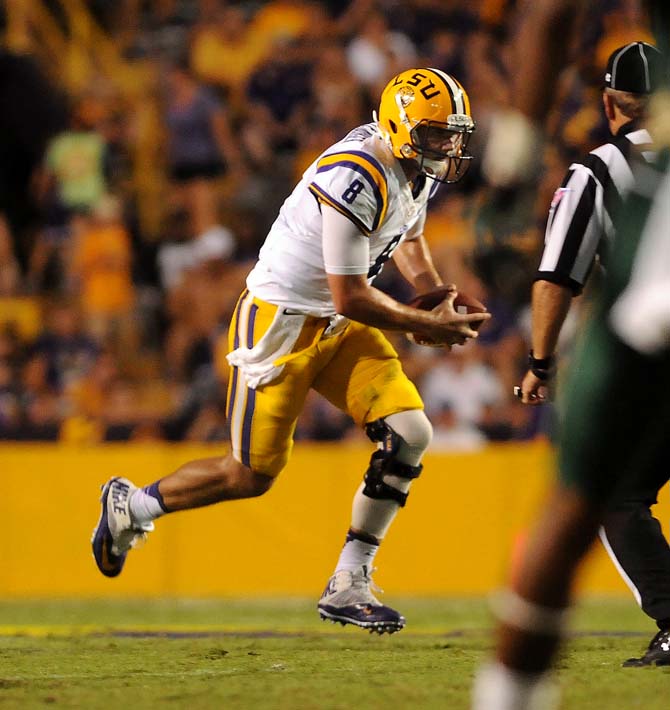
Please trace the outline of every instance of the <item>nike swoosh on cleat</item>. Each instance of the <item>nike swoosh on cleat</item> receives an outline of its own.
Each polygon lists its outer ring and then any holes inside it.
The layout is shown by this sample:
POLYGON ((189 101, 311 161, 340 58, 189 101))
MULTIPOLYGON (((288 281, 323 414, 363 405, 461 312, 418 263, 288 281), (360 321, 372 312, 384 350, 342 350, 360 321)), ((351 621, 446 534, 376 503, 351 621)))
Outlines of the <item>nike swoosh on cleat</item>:
POLYGON ((110 572, 115 572, 118 566, 109 559, 109 554, 107 548, 107 540, 103 540, 101 547, 101 567, 103 567, 105 571, 110 572))

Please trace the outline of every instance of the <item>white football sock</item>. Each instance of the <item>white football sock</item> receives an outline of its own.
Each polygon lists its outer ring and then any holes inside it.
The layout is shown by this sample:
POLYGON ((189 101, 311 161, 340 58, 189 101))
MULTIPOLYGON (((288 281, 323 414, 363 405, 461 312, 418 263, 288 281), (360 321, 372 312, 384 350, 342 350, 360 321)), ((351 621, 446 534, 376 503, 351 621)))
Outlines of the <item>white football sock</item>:
POLYGON ((549 678, 546 673, 536 674, 525 674, 511 669, 499 662, 493 662, 481 668, 476 675, 473 690, 471 710, 554 710, 558 707, 559 695, 558 688, 549 678))
POLYGON ((365 565, 371 570, 379 545, 365 542, 348 536, 348 538, 342 549, 335 571, 348 570, 352 571, 365 565))
POLYGON ((129 502, 129 507, 131 518, 135 524, 141 524, 150 522, 166 513, 159 500, 155 497, 147 493, 142 489, 137 489, 131 496, 129 502))

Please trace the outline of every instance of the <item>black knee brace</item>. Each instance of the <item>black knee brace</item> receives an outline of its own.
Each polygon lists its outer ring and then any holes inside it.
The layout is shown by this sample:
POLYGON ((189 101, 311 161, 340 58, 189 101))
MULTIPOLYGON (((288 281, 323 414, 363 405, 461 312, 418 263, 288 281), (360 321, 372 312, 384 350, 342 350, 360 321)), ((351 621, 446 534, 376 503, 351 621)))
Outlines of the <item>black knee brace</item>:
POLYGON ((382 442, 382 447, 373 453, 364 479, 365 485, 363 491, 364 495, 374 499, 383 499, 396 501, 401 507, 405 506, 408 494, 401 491, 387 484, 383 479, 385 474, 390 474, 411 480, 417 478, 423 469, 422 465, 414 466, 399 461, 396 456, 402 441, 401 437, 381 418, 366 425, 366 433, 373 442, 382 442))

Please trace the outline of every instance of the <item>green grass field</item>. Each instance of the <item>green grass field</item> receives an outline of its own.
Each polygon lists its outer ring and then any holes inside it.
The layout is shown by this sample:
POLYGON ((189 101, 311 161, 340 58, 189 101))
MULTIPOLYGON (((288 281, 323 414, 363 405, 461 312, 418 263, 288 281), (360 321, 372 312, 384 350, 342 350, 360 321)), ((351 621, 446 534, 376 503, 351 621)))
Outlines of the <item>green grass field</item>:
MULTIPOLYGON (((382 637, 320 621, 314 610, 315 601, 250 601, 42 602, 0 602, 0 709, 57 707, 70 708, 200 708, 304 710, 367 709, 467 710, 472 674, 492 648, 491 621, 484 600, 389 600, 406 614, 409 625, 399 634, 382 637)), ((558 671, 566 710, 666 710, 670 705, 670 668, 622 669, 621 660, 643 652, 655 628, 631 600, 600 600, 582 603, 574 615, 573 632, 560 660, 558 671)))

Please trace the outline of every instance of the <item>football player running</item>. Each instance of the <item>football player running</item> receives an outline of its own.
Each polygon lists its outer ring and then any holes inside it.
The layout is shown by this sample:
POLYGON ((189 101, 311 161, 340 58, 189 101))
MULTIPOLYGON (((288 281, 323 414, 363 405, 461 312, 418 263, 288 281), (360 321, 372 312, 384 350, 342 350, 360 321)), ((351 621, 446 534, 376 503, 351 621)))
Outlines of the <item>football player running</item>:
POLYGON ((447 347, 478 336, 471 324, 489 318, 489 314, 457 314, 452 306, 457 290, 431 312, 403 305, 371 285, 390 257, 419 294, 443 286, 423 236, 428 200, 438 183, 457 182, 469 167, 468 141, 475 127, 467 94, 457 80, 437 69, 406 70, 392 79, 382 93, 378 116, 326 150, 307 170, 283 206, 268 235, 235 310, 229 336, 231 374, 226 408, 231 432, 231 452, 225 456, 187 462, 171 474, 141 489, 122 477, 111 478, 102 488, 102 512, 92 540, 95 561, 103 574, 112 578, 121 572, 129 549, 153 527, 153 520, 163 514, 266 493, 289 459, 296 422, 311 387, 353 418, 377 446, 361 484, 354 495, 351 524, 340 557, 318 605, 321 617, 382 633, 399 631, 406 624, 403 616, 374 597, 371 576, 375 555, 399 509, 405 505, 412 481, 422 473, 421 460, 433 434, 417 390, 403 371, 396 352, 379 329, 424 333, 447 347))

